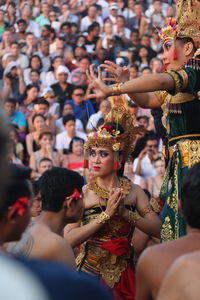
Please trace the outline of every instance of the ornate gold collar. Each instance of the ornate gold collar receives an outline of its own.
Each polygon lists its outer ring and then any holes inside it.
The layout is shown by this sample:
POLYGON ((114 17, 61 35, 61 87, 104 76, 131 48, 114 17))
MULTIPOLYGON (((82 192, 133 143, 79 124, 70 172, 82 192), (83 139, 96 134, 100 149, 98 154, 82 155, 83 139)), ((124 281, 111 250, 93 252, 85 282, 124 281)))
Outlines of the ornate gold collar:
MULTIPOLYGON (((96 178, 95 178, 88 184, 88 188, 94 192, 98 197, 104 199, 108 199, 109 197, 110 191, 107 190, 107 189, 100 187, 97 183, 96 178)), ((124 177, 120 177, 119 180, 119 186, 123 191, 124 196, 126 196, 128 195, 132 185, 130 180, 124 177)))

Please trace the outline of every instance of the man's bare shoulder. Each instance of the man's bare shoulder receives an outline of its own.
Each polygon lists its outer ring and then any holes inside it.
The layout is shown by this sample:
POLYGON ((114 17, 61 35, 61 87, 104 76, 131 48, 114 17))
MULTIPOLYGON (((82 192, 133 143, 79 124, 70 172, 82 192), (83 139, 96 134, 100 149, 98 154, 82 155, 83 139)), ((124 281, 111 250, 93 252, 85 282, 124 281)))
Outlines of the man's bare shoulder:
POLYGON ((199 298, 200 290, 199 282, 200 272, 200 251, 196 251, 189 254, 183 255, 178 258, 172 265, 167 273, 161 286, 157 300, 165 300, 169 299, 174 300, 187 300, 185 299, 195 300, 199 298))

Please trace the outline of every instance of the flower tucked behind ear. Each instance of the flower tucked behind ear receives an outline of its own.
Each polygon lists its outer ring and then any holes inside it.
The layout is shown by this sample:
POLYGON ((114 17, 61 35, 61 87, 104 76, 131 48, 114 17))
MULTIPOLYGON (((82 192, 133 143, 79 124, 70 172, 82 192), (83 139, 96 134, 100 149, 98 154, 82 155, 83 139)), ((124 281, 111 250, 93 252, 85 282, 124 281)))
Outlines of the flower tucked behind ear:
POLYGON ((81 195, 77 189, 74 189, 73 194, 67 197, 67 201, 69 199, 73 199, 77 201, 82 200, 82 196, 81 195))
POLYGON ((30 201, 29 200, 27 197, 20 197, 22 198, 18 198, 16 202, 11 207, 10 205, 9 209, 16 209, 16 211, 17 215, 22 216, 24 215, 27 210, 27 208, 29 204, 30 201))

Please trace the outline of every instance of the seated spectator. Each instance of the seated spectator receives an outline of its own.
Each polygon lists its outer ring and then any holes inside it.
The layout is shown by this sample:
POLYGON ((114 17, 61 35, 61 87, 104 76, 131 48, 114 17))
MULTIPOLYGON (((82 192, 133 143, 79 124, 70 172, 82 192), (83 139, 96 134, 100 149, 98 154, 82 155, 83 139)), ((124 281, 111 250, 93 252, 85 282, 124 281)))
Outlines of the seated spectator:
POLYGON ((71 152, 67 155, 64 155, 62 161, 62 167, 78 172, 81 176, 85 175, 83 174, 84 168, 83 170, 84 160, 84 140, 78 137, 73 137, 69 145, 69 152, 71 152))
POLYGON ((156 57, 157 53, 151 48, 151 38, 149 34, 143 34, 142 38, 141 36, 141 42, 140 40, 141 46, 145 46, 147 48, 148 52, 148 60, 150 60, 155 57, 156 57))
POLYGON ((133 51, 137 50, 140 45, 139 30, 135 28, 131 29, 130 39, 127 43, 126 41, 126 46, 129 50, 133 51))
POLYGON ((9 129, 9 139, 13 141, 15 145, 15 149, 16 157, 18 157, 23 163, 24 159, 24 147, 22 143, 20 141, 19 134, 18 136, 18 131, 15 126, 12 125, 9 129))
POLYGON ((146 182, 144 178, 138 175, 133 173, 133 164, 131 160, 125 163, 124 169, 124 173, 123 175, 127 177, 129 179, 135 184, 137 184, 143 189, 145 189, 147 186, 146 182))
POLYGON ((35 83, 27 85, 25 91, 23 95, 23 99, 22 102, 19 103, 19 110, 25 114, 26 119, 31 115, 32 115, 34 104, 37 98, 38 98, 39 90, 39 86, 36 84, 35 83))
POLYGON ((31 32, 27 32, 26 37, 25 45, 22 49, 24 53, 26 53, 27 56, 30 57, 36 52, 37 52, 37 39, 33 33, 31 32))
POLYGON ((43 89, 43 91, 41 95, 44 98, 48 101, 50 106, 49 105, 48 115, 53 118, 58 119, 60 115, 60 104, 56 102, 57 98, 57 97, 53 90, 53 89, 49 88, 51 87, 43 89))
POLYGON ((26 85, 30 84, 30 73, 32 69, 36 69, 40 71, 44 68, 43 67, 42 61, 39 55, 34 55, 30 57, 29 61, 29 65, 23 72, 24 80, 26 84, 26 85))
POLYGON ((39 143, 38 139, 41 133, 41 132, 45 130, 46 126, 45 122, 46 120, 44 116, 40 114, 35 114, 32 119, 32 120, 34 131, 30 133, 26 136, 26 146, 28 154, 30 155, 34 152, 40 149, 39 144, 39 143))
POLYGON ((51 159, 52 162, 54 167, 56 167, 60 166, 60 156, 56 153, 58 152, 53 151, 53 147, 54 143, 53 134, 50 132, 44 131, 39 135, 38 139, 38 143, 40 147, 41 148, 37 151, 32 153, 30 157, 29 166, 31 168, 35 171, 38 171, 39 169, 39 164, 41 159, 45 157, 51 159))
POLYGON ((99 23, 95 22, 93 22, 88 28, 86 38, 86 44, 85 42, 86 49, 88 54, 96 55, 97 54, 99 49, 101 48, 102 40, 99 36, 100 28, 100 27, 99 23))
POLYGON ((104 24, 102 38, 102 47, 105 49, 109 49, 110 45, 110 41, 113 37, 114 36, 113 31, 113 26, 111 22, 112 21, 106 21, 104 24))
POLYGON ((158 143, 156 138, 152 137, 147 138, 147 139, 145 148, 141 151, 138 157, 134 160, 133 167, 133 171, 134 173, 143 177, 145 178, 143 179, 148 179, 152 177, 156 176, 156 171, 154 165, 155 160, 158 158, 158 143))
POLYGON ((104 22, 108 22, 110 21, 112 25, 115 25, 117 20, 118 12, 119 7, 118 7, 117 3, 112 2, 112 3, 109 4, 109 13, 107 18, 106 16, 106 20, 105 18, 104 22))
POLYGON ((74 112, 74 115, 76 119, 80 119, 85 127, 86 125, 88 120, 91 115, 95 113, 92 102, 90 100, 86 100, 84 99, 85 93, 84 87, 78 86, 74 88, 72 95, 72 100, 70 100, 66 101, 66 104, 71 104, 73 108, 74 112))
POLYGON ((76 131, 75 126, 75 117, 72 115, 69 114, 63 117, 63 124, 65 128, 65 132, 63 132, 59 134, 56 135, 56 144, 55 148, 56 148, 59 154, 66 154, 68 151, 69 153, 69 145, 73 137, 74 138, 76 136, 81 138, 85 140, 87 139, 87 137, 85 133, 78 131, 76 131))
POLYGON ((20 111, 16 110, 16 102, 14 99, 8 98, 10 99, 5 100, 3 107, 3 109, 5 112, 9 120, 9 124, 10 123, 16 126, 17 126, 18 130, 20 133, 24 133, 26 132, 26 128, 27 124, 24 114, 20 111))
POLYGON ((116 21, 116 25, 113 26, 113 33, 118 36, 122 39, 124 43, 128 42, 130 40, 131 30, 125 26, 125 19, 123 15, 118 15, 116 21))
POLYGON ((159 27, 155 27, 152 32, 151 43, 151 47, 158 55, 161 52, 162 48, 162 42, 159 36, 159 31, 162 29, 159 27))
POLYGON ((38 173, 41 175, 48 170, 52 169, 53 167, 53 163, 51 159, 47 157, 42 157, 44 158, 41 158, 39 162, 38 173))
POLYGON ((74 50, 73 51, 75 60, 74 63, 78 64, 83 57, 87 54, 85 45, 83 44, 75 44, 74 48, 73 48, 74 50))
POLYGON ((25 83, 22 74, 22 70, 20 66, 17 62, 13 61, 10 61, 4 71, 3 75, 4 83, 2 94, 2 97, 5 99, 11 97, 18 101, 23 94, 25 90, 25 83))
POLYGON ((25 20, 21 19, 20 19, 16 22, 15 26, 16 24, 16 34, 15 32, 16 39, 20 46, 24 46, 26 41, 26 27, 27 25, 25 20))
MULTIPOLYGON (((65 128, 63 124, 63 117, 69 114, 74 115, 74 113, 73 108, 71 104, 68 103, 64 105, 62 112, 62 117, 55 121, 57 122, 55 122, 56 128, 58 133, 64 132, 65 130, 65 128)), ((75 122, 75 127, 76 131, 84 131, 83 127, 83 123, 78 119, 76 119, 75 122)))
POLYGON ((57 55, 56 56, 52 58, 50 67, 48 71, 49 72, 42 72, 41 76, 42 84, 47 87, 49 87, 53 84, 57 82, 56 75, 56 71, 58 67, 59 66, 63 64, 63 60, 61 56, 57 55))
POLYGON ((39 55, 42 61, 43 68, 42 69, 43 72, 47 72, 49 70, 51 63, 51 59, 50 59, 51 57, 49 53, 49 49, 50 43, 48 39, 46 38, 41 38, 39 42, 39 51, 34 53, 36 54, 34 55, 39 55))
POLYGON ((129 74, 130 72, 129 79, 130 80, 138 77, 138 72, 139 70, 137 65, 135 64, 131 64, 129 68, 129 74))
POLYGON ((45 98, 41 97, 34 103, 34 109, 31 116, 28 118, 28 122, 29 132, 32 132, 34 129, 32 120, 34 115, 36 114, 40 114, 45 117, 45 120, 46 128, 53 132, 53 133, 56 132, 55 123, 55 118, 49 115, 49 109, 50 105, 48 101, 45 98))
POLYGON ((20 48, 18 42, 14 41, 12 43, 11 41, 10 48, 10 52, 14 59, 14 61, 18 63, 22 69, 23 69, 27 68, 29 63, 28 58, 27 56, 21 53, 20 48))
POLYGON ((147 183, 148 185, 148 189, 151 194, 152 197, 157 199, 159 198, 160 190, 161 186, 163 182, 165 170, 165 162, 160 158, 159 158, 155 160, 154 165, 156 172, 156 176, 148 179, 147 183))
POLYGON ((79 67, 71 72, 71 80, 74 85, 79 86, 85 86, 89 83, 88 82, 86 74, 87 69, 88 70, 90 63, 91 65, 91 60, 89 56, 84 56, 80 59, 79 66, 79 67))
POLYGON ((98 14, 97 8, 95 4, 92 5, 88 7, 87 15, 81 19, 80 27, 80 31, 83 32, 87 31, 89 26, 94 22, 96 22, 100 25, 101 29, 103 26, 103 22, 102 17, 98 16, 97 12, 98 14))
POLYGON ((162 60, 161 60, 158 58, 153 58, 150 62, 150 66, 153 74, 162 73, 163 69, 163 65, 162 60))
POLYGON ((99 111, 98 112, 91 115, 89 119, 86 127, 87 131, 90 131, 97 127, 97 122, 98 124, 99 119, 104 118, 109 113, 111 109, 111 105, 109 101, 107 100, 102 100, 100 103, 99 107, 99 111))
POLYGON ((49 24, 49 14, 50 8, 48 4, 49 3, 44 3, 46 2, 42 3, 41 2, 40 9, 40 14, 35 20, 39 25, 40 26, 40 30, 42 29, 44 25, 49 24))
POLYGON ((53 90, 58 99, 58 100, 61 105, 62 106, 66 100, 67 100, 71 99, 71 95, 73 90, 73 85, 69 83, 68 82, 69 71, 68 68, 62 65, 59 65, 56 71, 56 77, 58 81, 58 82, 53 84, 51 87, 53 90))

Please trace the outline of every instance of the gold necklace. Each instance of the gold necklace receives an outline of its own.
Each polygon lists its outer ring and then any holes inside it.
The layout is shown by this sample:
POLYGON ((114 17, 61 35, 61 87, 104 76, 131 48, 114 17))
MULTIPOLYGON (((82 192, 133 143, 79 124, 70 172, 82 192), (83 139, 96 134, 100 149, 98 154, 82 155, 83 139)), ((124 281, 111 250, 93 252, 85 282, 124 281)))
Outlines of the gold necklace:
MULTIPOLYGON (((109 197, 110 191, 106 189, 99 186, 96 180, 96 178, 95 178, 88 184, 88 188, 94 192, 98 197, 107 200, 109 197)), ((119 186, 122 190, 125 197, 126 196, 128 195, 132 185, 130 180, 126 178, 122 177, 120 177, 119 180, 119 186)))

